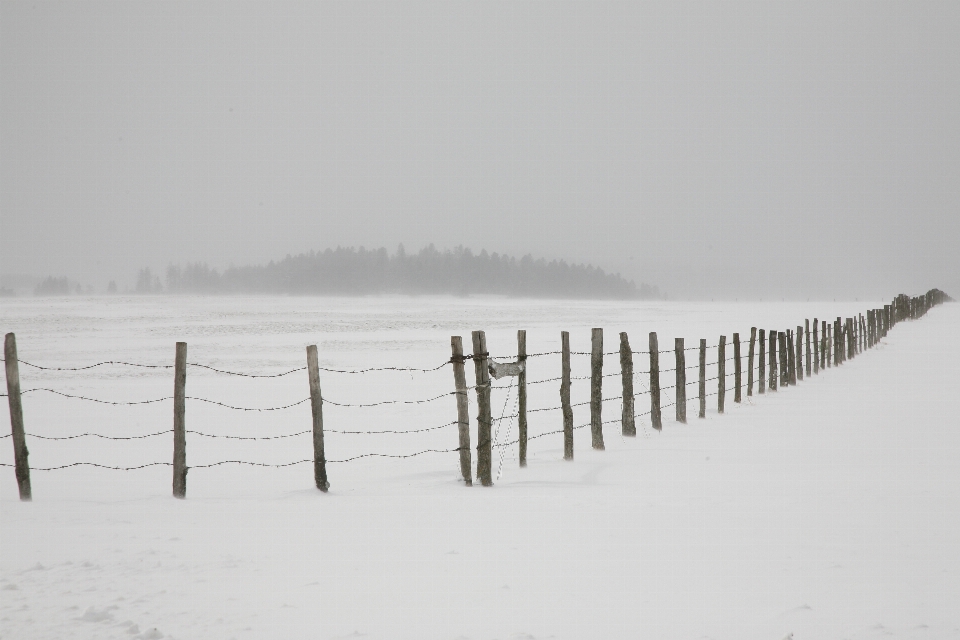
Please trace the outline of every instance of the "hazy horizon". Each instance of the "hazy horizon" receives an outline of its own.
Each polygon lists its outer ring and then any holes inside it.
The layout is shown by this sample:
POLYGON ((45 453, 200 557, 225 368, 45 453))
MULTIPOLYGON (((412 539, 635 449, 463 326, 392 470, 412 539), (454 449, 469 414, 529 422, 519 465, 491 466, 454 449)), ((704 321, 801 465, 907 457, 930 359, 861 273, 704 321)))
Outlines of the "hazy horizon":
POLYGON ((589 264, 658 287, 673 299, 881 299, 939 288, 955 296, 960 289, 960 38, 960 2, 875 3, 422 3, 36 3, 4 1, 0 14, 0 274, 65 275, 102 290, 110 280, 132 283, 142 266, 162 274, 167 265, 204 262, 221 270, 331 247, 455 247, 589 264))

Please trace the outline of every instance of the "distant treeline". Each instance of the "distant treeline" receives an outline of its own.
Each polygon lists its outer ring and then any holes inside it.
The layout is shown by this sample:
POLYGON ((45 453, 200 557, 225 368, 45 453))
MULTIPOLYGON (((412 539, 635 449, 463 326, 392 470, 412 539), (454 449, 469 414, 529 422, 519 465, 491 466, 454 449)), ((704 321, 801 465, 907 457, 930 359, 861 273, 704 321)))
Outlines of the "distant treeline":
POLYGON ((618 274, 609 274, 594 266, 533 258, 528 255, 520 259, 486 251, 475 254, 468 248, 461 247, 441 252, 431 245, 414 254, 407 254, 401 244, 396 253, 390 256, 386 249, 340 248, 291 256, 266 265, 231 267, 221 273, 200 262, 167 268, 165 287, 149 269, 142 269, 138 275, 137 291, 143 293, 193 293, 197 294, 248 293, 360 295, 388 293, 413 294, 492 294, 529 297, 635 299, 664 297, 657 288, 624 279, 618 274))

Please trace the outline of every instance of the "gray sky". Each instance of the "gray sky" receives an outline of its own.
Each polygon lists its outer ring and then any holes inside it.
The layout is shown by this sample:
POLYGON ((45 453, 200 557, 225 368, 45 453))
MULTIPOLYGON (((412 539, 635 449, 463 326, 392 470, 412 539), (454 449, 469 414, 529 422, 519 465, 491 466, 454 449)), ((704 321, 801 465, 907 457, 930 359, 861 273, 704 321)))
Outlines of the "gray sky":
POLYGON ((417 249, 428 243, 588 262, 664 288, 675 297, 876 297, 940 287, 960 298, 960 2, 863 2, 471 3, 3 2, 0 9, 0 273, 66 274, 102 288, 109 279, 132 283, 137 267, 202 260, 221 268, 337 245, 417 249))

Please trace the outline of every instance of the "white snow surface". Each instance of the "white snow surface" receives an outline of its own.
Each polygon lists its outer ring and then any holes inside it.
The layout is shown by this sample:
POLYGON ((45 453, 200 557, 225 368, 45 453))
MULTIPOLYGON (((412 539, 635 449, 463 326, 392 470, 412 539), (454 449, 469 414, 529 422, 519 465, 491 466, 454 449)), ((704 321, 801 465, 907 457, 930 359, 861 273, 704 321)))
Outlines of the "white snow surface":
MULTIPOLYGON (((530 440, 529 467, 518 468, 516 446, 505 449, 502 474, 493 488, 463 486, 456 453, 430 453, 407 459, 370 457, 329 465, 330 493, 314 489, 311 464, 264 468, 232 464, 189 471, 187 500, 172 499, 170 466, 123 471, 84 467, 32 472, 34 501, 20 503, 12 467, 0 467, 0 638, 393 638, 452 639, 632 638, 685 639, 960 638, 960 364, 960 304, 945 304, 916 321, 900 322, 877 347, 792 387, 735 402, 729 391, 723 416, 711 395, 706 419, 697 419, 696 385, 689 387, 688 425, 677 423, 666 407, 662 433, 638 417, 638 437, 624 438, 616 421, 604 426, 606 451, 591 450, 589 427, 575 431, 575 460, 563 461, 561 434, 530 440)), ((353 369, 388 366, 435 367, 449 358, 449 336, 462 335, 469 353, 471 329, 485 329, 493 356, 515 354, 517 329, 527 329, 528 353, 557 350, 562 329, 570 331, 573 350, 589 351, 591 326, 605 328, 605 351, 617 351, 619 331, 628 331, 634 351, 647 351, 647 332, 658 331, 661 349, 672 349, 674 337, 685 337, 687 347, 738 331, 745 341, 752 326, 785 330, 816 316, 830 320, 883 305, 883 301, 781 303, 585 302, 439 298, 115 298, 5 299, 0 307, 0 330, 16 332, 20 360, 51 367, 82 366, 108 359, 172 366, 175 340, 189 342, 188 361, 253 373, 278 373, 305 365, 305 345, 318 344, 322 367, 353 369)), ((355 408, 324 404, 327 458, 334 461, 369 452, 397 454, 457 447, 456 425, 416 434, 342 434, 335 430, 403 430, 437 426, 457 420, 451 395, 428 403, 355 408)), ((92 432, 120 437, 170 430, 173 401, 114 407, 37 391, 22 396, 27 434, 64 436, 92 432)), ((20 364, 21 384, 112 401, 147 400, 172 396, 173 371, 109 365, 83 371, 42 371, 20 364)), ((56 442, 27 435, 31 467, 46 467, 81 461, 124 466, 172 460, 171 433, 115 442, 88 436, 56 442)), ((431 373, 320 374, 325 400, 344 403, 426 399, 454 390, 450 365, 431 373)), ((271 379, 242 378, 190 367, 186 394, 250 408, 285 405, 308 397, 306 371, 271 379)), ((188 399, 186 428, 214 435, 265 436, 310 431, 310 403, 275 412, 242 412, 188 399)), ((187 435, 187 464, 240 460, 280 464, 312 457, 310 434, 257 442, 187 435)), ((559 405, 559 381, 530 386, 529 409, 559 405)), ((559 355, 529 360, 528 381, 560 376, 559 355)), ((530 436, 563 427, 559 410, 530 413, 530 436)), ((512 413, 516 397, 495 389, 493 416, 512 413)), ((647 355, 635 356, 637 392, 646 388, 647 355)), ((589 375, 589 357, 573 356, 573 376, 589 375)), ((604 378, 604 397, 620 396, 620 378, 604 378)), ((604 420, 620 418, 620 400, 604 402, 604 420)), ((588 399, 588 380, 573 384, 573 402, 588 399)), ((498 440, 516 439, 516 421, 505 420, 498 440)), ((0 462, 13 463, 11 437, 0 443, 0 462)), ((619 372, 619 356, 606 357, 603 373, 619 372)), ((589 406, 577 406, 574 424, 589 422, 589 406)), ((471 392, 472 445, 476 445, 475 398, 471 392)), ((636 412, 649 409, 649 396, 640 395, 636 412)), ((673 355, 661 354, 661 368, 673 367, 673 355)))

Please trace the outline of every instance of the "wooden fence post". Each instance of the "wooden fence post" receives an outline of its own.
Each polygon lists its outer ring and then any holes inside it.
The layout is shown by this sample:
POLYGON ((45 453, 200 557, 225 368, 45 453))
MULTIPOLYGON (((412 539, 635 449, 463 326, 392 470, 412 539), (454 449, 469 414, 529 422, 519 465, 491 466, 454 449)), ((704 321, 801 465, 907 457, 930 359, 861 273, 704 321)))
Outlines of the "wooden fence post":
POLYGON ((174 401, 174 429, 173 478, 173 496, 181 499, 186 497, 186 478, 188 470, 186 464, 185 443, 185 388, 186 374, 187 342, 177 342, 175 360, 174 401))
POLYGON ((635 417, 635 401, 633 387, 633 364, 632 351, 629 344, 628 333, 620 332, 620 357, 622 384, 622 435, 627 436, 636 436, 635 417))
POLYGON ((314 477, 316 487, 322 492, 327 492, 330 486, 327 476, 324 443, 323 427, 322 398, 319 376, 318 354, 316 345, 310 345, 306 347, 312 416, 312 432, 314 455, 314 477))
POLYGON ((833 341, 833 358, 835 367, 841 365, 841 355, 842 351, 841 346, 841 339, 840 318, 837 318, 834 322, 832 334, 833 341))
MULTIPOLYGON (((819 374, 820 366, 820 353, 818 340, 819 340, 818 334, 819 322, 818 318, 814 318, 813 325, 813 338, 812 342, 813 346, 813 372, 815 375, 819 374)), ((809 353, 809 346, 808 348, 808 355, 809 353)))
POLYGON ((32 501, 32 493, 28 460, 29 452, 26 445, 22 409, 18 362, 15 333, 6 333, 4 350, 6 381, 11 427, 11 431, 14 449, 15 476, 18 484, 19 496, 21 501, 32 501))
POLYGON ((796 346, 795 371, 795 377, 794 384, 803 379, 804 375, 803 348, 803 342, 804 332, 802 326, 797 326, 797 331, 795 336, 796 346))
POLYGON ((789 358, 787 346, 787 332, 778 332, 778 343, 780 363, 780 378, 779 383, 781 388, 789 385, 789 376, 788 372, 789 362, 789 358))
POLYGON ((676 408, 675 417, 677 422, 682 423, 687 423, 686 412, 686 376, 684 342, 684 338, 675 338, 675 356, 676 380, 675 384, 676 390, 676 398, 675 402, 676 408))
POLYGON ((724 413, 725 389, 725 351, 726 337, 722 334, 719 339, 718 348, 718 399, 718 413, 724 413))
POLYGON ((461 473, 466 486, 472 486, 472 462, 471 458, 468 404, 468 393, 467 389, 461 336, 451 336, 451 360, 455 382, 455 389, 457 405, 460 465, 461 473))
POLYGON ((848 359, 853 359, 855 356, 855 349, 856 351, 855 342, 853 318, 846 318, 847 334, 847 355, 848 359))
POLYGON ((520 363, 522 368, 518 377, 518 411, 519 467, 527 467, 527 446, 528 442, 527 417, 527 410, 526 363, 527 359, 526 346, 526 330, 518 330, 517 336, 518 350, 518 363, 520 363))
POLYGON ((649 339, 650 363, 650 385, 651 407, 651 419, 652 427, 657 430, 662 430, 662 423, 660 405, 660 393, 659 374, 658 355, 659 357, 657 336, 656 332, 649 332, 649 339))
POLYGON ((765 340, 765 330, 761 329, 759 331, 759 343, 758 366, 758 390, 759 394, 765 394, 766 378, 766 363, 765 340))
POLYGON ((735 386, 735 395, 734 400, 736 404, 742 402, 741 385, 742 377, 740 351, 740 346, 739 333, 734 333, 733 336, 734 362, 735 386))
POLYGON ((822 357, 825 361, 825 368, 832 368, 832 326, 827 324, 827 321, 822 321, 823 334, 822 357))
POLYGON ((794 339, 794 334, 792 330, 787 330, 787 381, 790 386, 795 386, 797 381, 794 339))
POLYGON ((602 378, 603 356, 603 328, 593 328, 591 338, 591 398, 590 402, 592 447, 598 450, 605 450, 602 429, 602 378))
POLYGON ((706 368, 706 339, 700 339, 699 358, 699 418, 705 418, 706 408, 706 398, 705 394, 706 386, 705 376, 706 368))
POLYGON ((753 389, 754 375, 753 373, 755 357, 755 345, 757 328, 752 326, 751 331, 750 343, 748 351, 748 386, 747 395, 748 397, 753 395, 753 389))
POLYGON ((768 387, 771 392, 777 391, 778 385, 777 359, 778 353, 777 349, 778 333, 776 330, 769 330, 768 335, 769 339, 768 350, 768 363, 769 373, 768 387))
POLYGON ((562 330, 561 335, 562 372, 560 392, 562 408, 564 443, 564 460, 573 460, 574 451, 573 430, 573 413, 570 400, 570 353, 569 332, 562 330))
POLYGON ((810 323, 809 319, 805 319, 806 360, 805 359, 806 370, 805 372, 807 377, 811 377, 811 344, 810 323))
POLYGON ((492 452, 491 426, 492 422, 490 400, 491 393, 488 366, 488 354, 484 330, 472 331, 473 356, 475 367, 476 386, 478 409, 478 451, 477 476, 483 486, 492 486, 491 468, 492 452))

